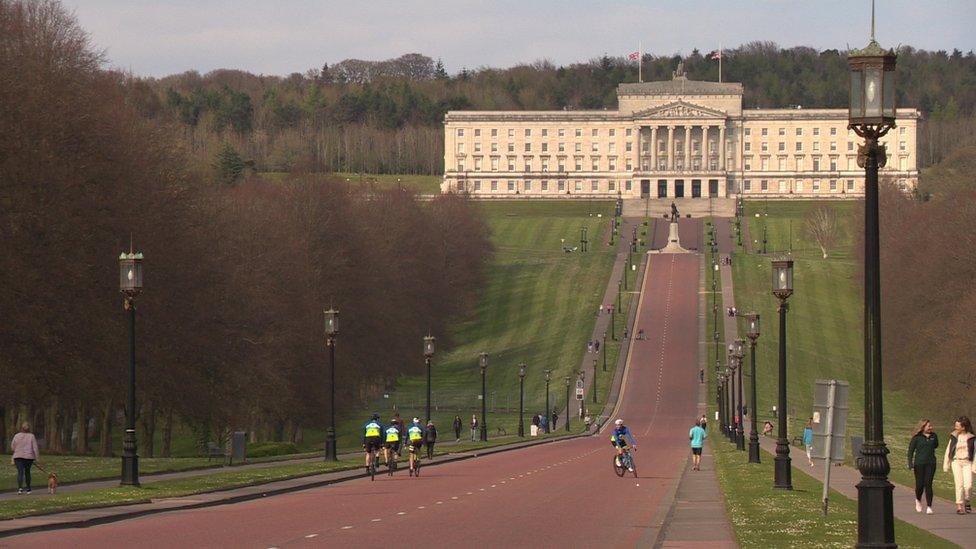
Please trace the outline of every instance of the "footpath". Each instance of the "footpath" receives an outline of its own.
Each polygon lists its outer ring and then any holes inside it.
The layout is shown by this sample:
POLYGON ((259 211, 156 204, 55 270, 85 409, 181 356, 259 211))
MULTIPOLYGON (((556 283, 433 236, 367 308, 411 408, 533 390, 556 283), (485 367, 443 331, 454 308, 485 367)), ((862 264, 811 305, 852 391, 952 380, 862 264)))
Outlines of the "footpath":
MULTIPOLYGON (((976 547, 976 518, 972 515, 963 516, 955 515, 955 503, 939 497, 933 499, 933 515, 916 512, 914 489, 894 483, 894 513, 895 517, 963 547, 976 547)), ((856 502, 858 497, 856 485, 861 479, 860 472, 846 464, 841 466, 834 466, 831 472, 831 489, 856 502)), ((809 467, 804 449, 791 446, 792 469, 811 477, 819 482, 823 483, 823 464, 821 460, 815 461, 815 467, 809 467)), ((727 307, 735 304, 733 287, 731 265, 720 265, 723 305, 727 307)), ((736 319, 723 314, 726 342, 730 343, 735 339, 737 331, 736 319)), ((771 456, 775 456, 776 438, 760 436, 760 447, 771 456)), ((903 456, 888 456, 894 468, 903 461, 903 456)), ((723 247, 723 238, 719 243, 719 251, 723 256, 731 251, 731 246, 723 247)), ((751 426, 749 417, 743 428, 751 426)), ((722 219, 718 222, 728 224, 729 220, 722 219)), ((746 219, 742 225, 746 227, 746 219)))

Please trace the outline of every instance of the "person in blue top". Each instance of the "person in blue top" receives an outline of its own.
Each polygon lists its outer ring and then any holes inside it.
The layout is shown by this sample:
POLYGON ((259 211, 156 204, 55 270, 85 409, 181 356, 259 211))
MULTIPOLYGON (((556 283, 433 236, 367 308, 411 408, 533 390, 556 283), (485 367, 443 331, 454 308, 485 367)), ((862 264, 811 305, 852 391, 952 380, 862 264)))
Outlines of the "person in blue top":
POLYGON ((369 421, 364 424, 363 447, 365 452, 366 466, 368 473, 371 453, 378 450, 383 447, 382 441, 383 439, 382 435, 385 429, 383 425, 379 420, 379 414, 374 413, 369 421))
MULTIPOLYGON (((622 463, 620 461, 625 449, 628 446, 627 441, 628 438, 635 452, 637 448, 636 442, 631 432, 624 424, 622 419, 615 420, 614 428, 611 432, 611 444, 615 449, 617 454, 616 463, 619 467, 622 463)), ((629 467, 629 471, 633 471, 633 467, 629 467)))
POLYGON ((803 431, 803 444, 804 444, 809 464, 812 468, 814 464, 812 460, 813 440, 813 418, 810 418, 803 431))
POLYGON ((410 425, 407 429, 407 437, 409 445, 409 470, 411 477, 415 470, 415 464, 418 457, 418 452, 424 443, 426 432, 419 419, 415 417, 410 425))
POLYGON ((707 433, 701 425, 701 421, 699 419, 689 432, 690 444, 693 456, 693 470, 699 471, 700 469, 702 450, 704 439, 707 438, 707 433))

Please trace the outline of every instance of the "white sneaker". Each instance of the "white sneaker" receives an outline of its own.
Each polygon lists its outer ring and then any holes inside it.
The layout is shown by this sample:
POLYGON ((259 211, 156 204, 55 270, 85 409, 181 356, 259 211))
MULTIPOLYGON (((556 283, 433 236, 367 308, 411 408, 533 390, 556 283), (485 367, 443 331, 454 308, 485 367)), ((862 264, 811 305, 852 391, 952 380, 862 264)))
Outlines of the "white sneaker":
POLYGON ((633 472, 634 471, 633 467, 629 467, 628 470, 629 472, 633 472))
POLYGON ((933 514, 934 514, 934 512, 931 507, 927 507, 926 510, 926 514, 930 515, 933 514))
POLYGON ((922 511, 922 505, 920 500, 916 500, 915 506, 916 512, 921 513, 922 511))
POLYGON ((617 458, 615 458, 615 465, 618 467, 622 466, 622 463, 619 457, 617 458))

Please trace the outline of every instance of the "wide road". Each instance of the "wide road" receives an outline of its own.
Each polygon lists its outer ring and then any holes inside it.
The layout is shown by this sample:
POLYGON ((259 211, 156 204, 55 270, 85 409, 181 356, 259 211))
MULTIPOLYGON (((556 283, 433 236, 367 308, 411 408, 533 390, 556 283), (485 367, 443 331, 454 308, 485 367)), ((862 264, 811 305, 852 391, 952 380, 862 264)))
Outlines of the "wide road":
POLYGON ((699 255, 651 255, 636 326, 644 328, 647 338, 634 344, 618 414, 635 431, 639 450, 636 455, 639 476, 616 477, 611 466, 612 453, 606 433, 430 467, 418 478, 410 478, 403 469, 394 477, 378 476, 374 482, 366 479, 231 505, 153 515, 84 529, 61 530, 3 539, 0 544, 21 547, 252 547, 256 548, 321 546, 364 547, 406 544, 433 547, 632 547, 653 545, 658 532, 654 519, 665 515, 663 500, 683 470, 689 453, 687 433, 695 418, 697 398, 697 326, 699 255))

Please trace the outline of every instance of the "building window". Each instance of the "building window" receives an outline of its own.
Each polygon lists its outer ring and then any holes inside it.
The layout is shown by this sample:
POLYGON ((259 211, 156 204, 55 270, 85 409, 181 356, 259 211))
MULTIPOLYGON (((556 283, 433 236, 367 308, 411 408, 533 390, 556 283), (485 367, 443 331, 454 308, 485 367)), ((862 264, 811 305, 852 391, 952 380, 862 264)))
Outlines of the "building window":
POLYGON ((797 152, 801 152, 802 150, 802 142, 798 141, 795 144, 795 151, 797 152))
POLYGON ((464 137, 464 130, 463 128, 459 128, 458 130, 457 128, 457 137, 464 137))
POLYGON ((744 136, 748 137, 749 136, 751 135, 751 129, 747 127, 747 128, 744 129, 744 136))
POLYGON ((615 129, 609 129, 608 131, 609 137, 615 137, 615 129))
POLYGON ((474 190, 477 192, 482 190, 481 180, 475 180, 474 183, 474 190))
POLYGON ((583 186, 583 182, 577 179, 574 183, 574 187, 575 191, 580 192, 582 191, 583 186))
POLYGON ((900 157, 899 160, 899 170, 904 171, 907 169, 907 158, 905 157, 900 157))
POLYGON ((566 171, 565 164, 565 159, 563 158, 559 158, 557 162, 557 165, 558 171, 562 172, 566 171))
POLYGON ((476 153, 481 152, 481 142, 475 142, 474 145, 474 152, 476 153))
POLYGON ((558 145, 558 152, 563 153, 561 152, 565 152, 565 143, 561 142, 559 142, 558 145))
POLYGON ((857 169, 856 166, 856 161, 855 157, 851 156, 847 156, 847 170, 853 170, 857 169))
POLYGON ((761 142, 761 152, 768 152, 768 143, 764 141, 765 142, 761 142))
POLYGON ((803 135, 802 128, 798 127, 795 130, 795 135, 797 136, 801 136, 803 135))
POLYGON ((854 150, 854 143, 853 141, 849 141, 847 144, 847 151, 849 151, 850 152, 854 150))
POLYGON ((751 142, 745 142, 744 145, 744 151, 746 152, 750 152, 751 150, 751 142))
POLYGON ((768 128, 764 128, 766 127, 762 128, 761 129, 761 136, 766 137, 768 134, 768 128))
POLYGON ((457 160, 457 170, 460 171, 464 171, 464 160, 465 159, 461 158, 457 160))
POLYGON ((802 156, 798 156, 796 157, 795 158, 795 170, 798 171, 803 171, 804 159, 802 156))
POLYGON ((786 157, 779 157, 778 160, 778 170, 781 171, 785 171, 786 169, 786 157))
MULTIPOLYGON (((815 127, 812 131, 813 136, 819 136, 820 134, 820 129, 819 127, 815 127)), ((818 182, 815 182, 816 185, 819 185, 818 182)))
POLYGON ((525 180, 523 185, 524 187, 524 191, 531 191, 532 189, 532 182, 529 180, 525 180))
POLYGON ((491 137, 497 137, 498 132, 497 128, 493 128, 492 130, 491 128, 491 137))
POLYGON ((830 130, 830 134, 831 136, 835 136, 837 133, 837 128, 835 127, 831 127, 830 130))
POLYGON ((515 130, 513 129, 508 129, 508 137, 510 138, 514 138, 515 136, 515 130))
POLYGON ((632 128, 627 128, 625 132, 625 136, 629 138, 630 137, 632 136, 632 128))
POLYGON ((546 153, 544 152, 549 152, 548 149, 548 143, 542 143, 541 146, 541 152, 546 153))
POLYGON ((628 191, 632 191, 632 181, 630 180, 626 180, 625 183, 625 190, 628 191))
POLYGON ((514 171, 516 170, 515 166, 516 162, 515 157, 508 157, 508 171, 514 171))
POLYGON ((507 146, 507 152, 511 153, 514 152, 514 143, 509 142, 507 146))
POLYGON ((907 145, 906 141, 899 141, 899 151, 903 152, 907 151, 907 145))
POLYGON ((612 192, 616 190, 616 180, 610 180, 608 183, 608 190, 612 192))
POLYGON ((632 161, 629 157, 626 161, 626 165, 625 169, 628 171, 632 171, 633 170, 633 166, 632 161))
POLYGON ((491 144, 491 152, 493 153, 497 153, 498 151, 498 143, 494 142, 492 143, 491 144))
POLYGON ((548 180, 542 180, 541 183, 541 191, 548 191, 549 189, 549 184, 548 180))
POLYGON ((779 152, 783 152, 786 150, 785 143, 786 142, 779 142, 778 145, 778 150, 779 152))
POLYGON ((498 181, 496 180, 492 180, 491 183, 491 188, 490 190, 494 192, 498 190, 498 181))
POLYGON ((899 127, 899 133, 900 135, 904 135, 906 133, 906 129, 904 126, 900 126, 902 127, 899 127))
POLYGON ((763 171, 767 171, 769 170, 768 161, 768 157, 762 157, 761 160, 761 170, 763 171))
POLYGON ((575 170, 578 171, 582 171, 582 157, 579 157, 575 158, 575 170))
POLYGON ((592 129, 591 130, 591 136, 594 137, 598 137, 598 129, 594 128, 592 129))
POLYGON ((833 179, 829 180, 829 186, 830 192, 836 192, 837 188, 837 180, 833 179))
POLYGON ((574 145, 574 152, 578 153, 582 152, 582 146, 580 142, 576 142, 574 145))
POLYGON ((617 152, 616 151, 615 143, 611 142, 608 146, 608 152, 613 153, 617 152))
POLYGON ((516 189, 516 182, 513 180, 509 180, 507 184, 508 191, 513 193, 516 189))
POLYGON ((835 157, 831 157, 830 160, 830 171, 837 171, 837 158, 835 157))
POLYGON ((818 142, 814 142, 813 145, 813 151, 815 152, 819 152, 820 150, 820 143, 818 142))
POLYGON ((462 154, 464 153, 465 149, 464 143, 462 142, 458 142, 457 145, 457 153, 462 154))
POLYGON ((625 145, 625 151, 628 152, 632 152, 632 142, 627 141, 625 145))
POLYGON ((761 183, 761 191, 764 192, 768 191, 768 180, 763 179, 760 183, 761 183))
POLYGON ((786 129, 781 127, 781 128, 778 129, 778 135, 781 136, 785 136, 786 134, 786 129))
POLYGON ((595 142, 591 143, 591 152, 599 152, 599 144, 595 142))
POLYGON ((532 171, 532 157, 524 157, 524 171, 528 172, 532 171))
POLYGON ((751 191, 751 181, 747 179, 743 181, 743 187, 744 191, 751 191))
POLYGON ((557 183, 557 187, 559 192, 564 192, 566 189, 565 181, 558 181, 557 183))
POLYGON ((541 159, 541 169, 544 173, 549 171, 549 161, 548 157, 545 157, 541 159))
POLYGON ((541 132, 541 136, 543 137, 547 137, 548 135, 548 129, 542 129, 541 132))
POLYGON ((480 137, 481 135, 481 129, 475 129, 474 132, 474 136, 476 137, 480 137))
POLYGON ((820 158, 818 157, 814 157, 813 160, 813 165, 812 170, 815 171, 820 171, 820 158))
POLYGON ((531 129, 527 128, 524 131, 524 136, 528 138, 529 137, 531 137, 531 129))
POLYGON ((576 128, 575 131, 575 137, 580 138, 582 135, 582 129, 580 128, 576 128))
POLYGON ((599 182, 596 180, 591 180, 591 191, 594 192, 599 191, 599 182))
POLYGON ((752 157, 746 157, 744 160, 744 170, 748 171, 752 169, 751 166, 752 157))
POLYGON ((565 137, 565 130, 564 128, 560 128, 557 133, 558 135, 558 137, 565 137))
POLYGON ((854 191, 855 189, 855 180, 853 179, 848 179, 847 182, 847 191, 854 191))
POLYGON ((831 141, 830 144, 830 150, 831 152, 835 152, 837 149, 837 145, 836 141, 831 141))
POLYGON ((592 171, 599 171, 599 159, 597 158, 592 158, 591 161, 591 165, 592 171))
MULTIPOLYGON (((491 171, 498 171, 499 159, 494 157, 493 156, 490 160, 491 171)), ((513 167, 510 164, 510 170, 511 172, 513 167)))
POLYGON ((479 157, 480 158, 475 158, 474 163, 474 167, 475 171, 481 171, 481 158, 479 157))
POLYGON ((801 180, 797 180, 795 184, 795 192, 798 193, 802 193, 803 191, 803 181, 801 180))
POLYGON ((616 157, 610 157, 608 160, 608 170, 611 171, 616 171, 616 157))
POLYGON ((531 152, 531 143, 525 143, 524 146, 524 152, 531 152))
POLYGON ((813 192, 819 192, 820 190, 820 180, 815 179, 812 183, 812 188, 813 192))

